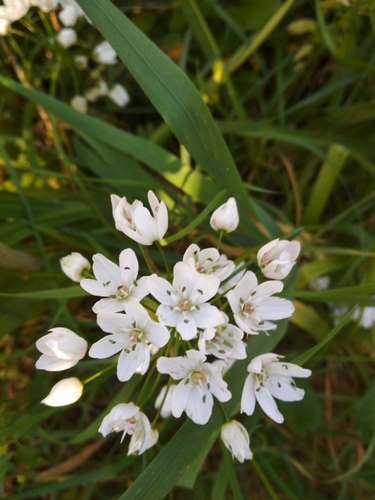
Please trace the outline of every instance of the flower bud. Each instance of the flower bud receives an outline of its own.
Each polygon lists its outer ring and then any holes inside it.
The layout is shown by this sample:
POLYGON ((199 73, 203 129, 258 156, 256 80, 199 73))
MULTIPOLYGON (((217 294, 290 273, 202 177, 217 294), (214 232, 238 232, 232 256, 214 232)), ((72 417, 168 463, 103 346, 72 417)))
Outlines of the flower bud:
POLYGON ((125 107, 130 101, 130 98, 127 92, 123 86, 119 84, 116 84, 112 89, 112 90, 108 92, 108 97, 116 104, 121 107, 125 107))
POLYGON ((228 199, 228 201, 215 210, 212 215, 210 220, 210 224, 213 229, 217 231, 222 231, 228 233, 234 231, 237 227, 239 223, 239 216, 236 201, 233 197, 228 199))
POLYGON ((63 272, 71 279, 76 282, 80 282, 84 277, 85 279, 84 272, 90 270, 91 266, 90 262, 78 252, 74 252, 60 259, 60 264, 63 272))
POLYGON ((36 363, 36 368, 51 371, 59 371, 67 369, 77 364, 79 360, 84 357, 87 349, 87 342, 82 338, 72 331, 66 328, 59 327, 51 329, 49 333, 39 339, 36 343, 36 347, 43 354, 36 363))
POLYGON ((299 241, 293 241, 291 242, 284 240, 275 239, 264 246, 258 251, 257 258, 258 264, 264 276, 270 279, 274 279, 279 280, 283 279, 287 276, 294 265, 295 261, 299 254, 301 247, 299 241))
POLYGON ((253 455, 250 449, 249 444, 250 443, 249 436, 244 426, 235 420, 231 420, 230 422, 223 424, 221 431, 221 438, 224 444, 229 450, 232 454, 232 458, 236 457, 239 462, 243 463, 245 459, 252 459, 253 455))
POLYGON ((65 48, 67 48, 76 43, 77 39, 77 35, 75 31, 71 28, 63 28, 58 34, 56 38, 59 43, 65 48))
POLYGON ((83 390, 83 385, 78 378, 73 377, 64 379, 54 385, 49 394, 45 399, 40 402, 48 406, 55 407, 63 406, 71 404, 77 401, 81 397, 83 390))

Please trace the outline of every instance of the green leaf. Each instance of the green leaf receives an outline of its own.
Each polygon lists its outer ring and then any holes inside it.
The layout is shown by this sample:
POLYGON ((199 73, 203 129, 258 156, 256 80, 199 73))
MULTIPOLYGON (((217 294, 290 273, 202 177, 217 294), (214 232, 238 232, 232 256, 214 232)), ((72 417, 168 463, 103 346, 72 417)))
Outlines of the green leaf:
POLYGON ((12 297, 16 298, 39 299, 65 299, 69 298, 87 296, 87 292, 78 286, 69 287, 56 289, 37 291, 33 292, 17 293, 18 294, 0 292, 0 297, 12 297))

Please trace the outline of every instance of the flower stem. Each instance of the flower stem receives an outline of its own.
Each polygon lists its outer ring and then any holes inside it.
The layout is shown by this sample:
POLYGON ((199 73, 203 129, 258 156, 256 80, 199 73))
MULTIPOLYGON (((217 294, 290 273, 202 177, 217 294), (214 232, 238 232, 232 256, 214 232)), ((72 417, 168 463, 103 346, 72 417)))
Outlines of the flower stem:
POLYGON ((217 246, 217 250, 219 251, 222 239, 224 232, 225 231, 221 231, 220 230, 219 235, 217 246))
POLYGON ((150 273, 153 274, 155 272, 153 264, 146 252, 144 248, 140 243, 139 245, 140 249, 146 264, 150 273))
POLYGON ((223 404, 219 401, 218 401, 220 409, 223 415, 225 421, 228 422, 231 420, 228 416, 226 412, 223 404))
POLYGON ((156 240, 155 243, 158 249, 162 256, 165 267, 168 277, 169 280, 171 276, 171 274, 169 264, 164 251, 159 241, 156 240))

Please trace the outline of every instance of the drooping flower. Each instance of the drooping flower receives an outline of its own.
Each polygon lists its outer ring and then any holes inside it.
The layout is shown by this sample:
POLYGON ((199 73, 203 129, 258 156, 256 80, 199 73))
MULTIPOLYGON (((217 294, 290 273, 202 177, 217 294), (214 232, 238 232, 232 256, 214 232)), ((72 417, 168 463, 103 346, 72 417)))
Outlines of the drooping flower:
POLYGON ((149 293, 147 285, 147 277, 143 277, 137 280, 139 266, 135 252, 131 249, 125 249, 120 254, 119 261, 120 267, 113 263, 101 254, 95 254, 93 257, 93 272, 96 279, 83 279, 80 284, 84 290, 93 295, 104 297, 94 305, 93 310, 96 313, 105 312, 117 312, 122 311, 125 303, 132 300, 140 301, 149 293))
POLYGON ((239 223, 239 216, 236 201, 234 197, 228 199, 228 201, 215 210, 212 215, 210 220, 210 224, 213 229, 217 231, 221 231, 227 233, 234 231, 237 227, 239 223))
POLYGON ((132 436, 129 445, 128 455, 133 454, 140 454, 155 444, 158 438, 158 434, 156 430, 152 430, 150 423, 145 414, 140 411, 139 407, 131 403, 123 403, 115 406, 103 420, 101 425, 98 431, 105 437, 112 432, 123 432, 121 443, 127 433, 132 436))
POLYGON ((229 317, 223 313, 223 323, 217 326, 205 329, 199 336, 198 347, 201 352, 206 355, 213 355, 220 359, 228 358, 239 359, 246 359, 246 350, 244 342, 242 340, 244 332, 234 325, 229 324, 229 317))
POLYGON ((120 198, 113 194, 111 198, 113 213, 116 228, 124 233, 132 239, 142 245, 151 245, 154 241, 162 239, 166 232, 168 227, 168 212, 164 201, 159 202, 155 194, 150 190, 148 193, 148 199, 153 215, 151 215, 150 211, 143 206, 142 202, 135 200, 131 206, 125 198, 120 198))
POLYGON ((76 95, 70 100, 70 104, 72 108, 82 113, 87 113, 87 101, 85 97, 80 95, 76 95))
POLYGON ((121 107, 125 107, 130 101, 130 99, 129 95, 124 87, 120 84, 116 84, 107 94, 110 99, 116 104, 121 107))
POLYGON ((223 425, 221 429, 221 438, 225 446, 228 448, 232 455, 232 458, 236 457, 239 462, 243 463, 245 459, 252 459, 253 455, 250 449, 250 441, 248 433, 244 426, 235 420, 231 420, 223 425))
POLYGON ((63 272, 72 280, 76 282, 80 282, 84 277, 84 272, 91 270, 91 265, 89 261, 83 256, 79 252, 74 252, 60 259, 60 265, 63 272))
POLYGON ((117 63, 117 54, 111 45, 107 41, 103 41, 94 48, 93 53, 94 58, 100 63, 106 64, 108 65, 112 65, 117 63))
POLYGON ((274 398, 284 401, 298 401, 304 398, 304 390, 296 387, 295 383, 292 377, 305 378, 311 376, 311 370, 305 369, 297 365, 280 361, 284 357, 273 353, 267 353, 255 357, 249 364, 247 368, 249 374, 246 379, 243 390, 241 401, 241 412, 250 415, 254 412, 256 401, 258 402, 264 412, 277 423, 282 423, 284 419, 283 415, 279 411, 274 398))
POLYGON ((61 327, 50 329, 50 332, 46 335, 37 340, 36 345, 37 349, 43 354, 37 361, 35 365, 37 369, 43 369, 49 371, 59 371, 67 369, 77 364, 79 360, 84 357, 87 349, 87 342, 81 337, 69 329, 61 327))
POLYGON ((301 246, 298 241, 294 241, 290 242, 285 240, 279 240, 278 238, 265 245, 258 251, 257 256, 258 264, 264 276, 268 278, 278 280, 283 279, 287 276, 294 265, 297 258, 300 252, 301 246))
POLYGON ((56 37, 57 41, 65 48, 67 48, 75 44, 77 40, 77 34, 74 29, 70 28, 62 28, 58 33, 56 37))
POLYGON ((189 264, 193 264, 194 268, 201 274, 214 275, 218 277, 222 281, 229 277, 235 269, 235 265, 234 262, 229 260, 224 254, 220 255, 219 251, 215 248, 209 248, 201 250, 197 244, 191 244, 185 252, 183 258, 183 262, 189 264))
POLYGON ((159 372, 168 374, 175 380, 182 380, 175 389, 172 396, 172 413, 174 417, 179 418, 183 411, 197 424, 203 425, 208 422, 212 412, 213 402, 213 395, 221 402, 227 401, 231 398, 231 394, 227 387, 226 382, 222 379, 221 368, 209 363, 205 363, 207 357, 198 351, 192 350, 188 350, 185 356, 181 356, 173 358, 160 357, 157 362, 157 368, 159 372))
POLYGON ((223 323, 223 316, 217 307, 205 303, 214 296, 217 291, 219 284, 219 280, 216 276, 203 274, 197 275, 191 272, 191 268, 186 264, 182 262, 178 262, 174 268, 174 272, 173 285, 164 279, 152 274, 148 279, 148 284, 151 294, 161 303, 157 310, 157 314, 160 322, 165 325, 175 327, 184 340, 191 340, 197 333, 197 328, 208 328, 216 326, 223 323))
POLYGON ((117 368, 117 375, 120 381, 128 381, 139 367, 141 375, 147 371, 150 360, 150 354, 149 343, 154 345, 159 348, 165 346, 170 337, 169 333, 166 327, 150 319, 146 310, 142 305, 137 302, 127 302, 124 306, 125 314, 105 312, 98 315, 97 321, 101 329, 111 335, 105 337, 93 344, 89 352, 89 356, 100 359, 106 358, 120 352, 117 368))
POLYGON ((70 377, 62 380, 53 386, 48 396, 40 402, 48 406, 55 407, 63 406, 71 404, 77 401, 81 397, 83 390, 83 385, 80 380, 74 377, 70 377))
POLYGON ((294 311, 294 307, 292 302, 283 298, 271 297, 273 294, 281 292, 284 284, 280 281, 269 281, 259 284, 255 274, 248 270, 234 289, 228 292, 227 298, 234 315, 235 322, 243 331, 249 334, 257 334, 261 331, 265 331, 276 328, 276 325, 268 320, 277 320, 290 317, 294 311))

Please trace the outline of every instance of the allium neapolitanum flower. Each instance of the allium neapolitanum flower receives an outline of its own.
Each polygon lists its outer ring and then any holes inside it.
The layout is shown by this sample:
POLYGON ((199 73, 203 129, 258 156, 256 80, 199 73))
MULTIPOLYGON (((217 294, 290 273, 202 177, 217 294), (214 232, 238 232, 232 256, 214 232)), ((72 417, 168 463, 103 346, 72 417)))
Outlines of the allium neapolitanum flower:
POLYGON ((229 277, 235 269, 235 265, 233 261, 228 260, 224 254, 220 255, 219 251, 215 248, 209 248, 201 250, 197 244, 191 244, 185 252, 183 258, 183 262, 186 263, 194 264, 196 270, 201 274, 214 275, 218 277, 222 281, 229 277))
POLYGON ((234 289, 228 292, 227 298, 234 315, 235 323, 245 332, 249 334, 257 334, 261 331, 265 331, 276 328, 276 325, 268 320, 277 320, 290 317, 294 311, 294 307, 292 302, 283 298, 271 297, 273 294, 281 292, 284 284, 280 281, 269 281, 259 284, 255 274, 248 270, 243 277, 238 283, 234 289))
POLYGON ((150 190, 148 193, 148 199, 153 215, 151 215, 150 211, 143 206, 142 201, 135 200, 131 206, 124 197, 122 199, 115 195, 111 195, 112 209, 116 228, 124 233, 130 238, 142 245, 151 245, 154 241, 162 239, 168 228, 168 212, 165 204, 162 200, 160 203, 154 193, 150 190))
POLYGON ((67 369, 77 364, 79 360, 84 357, 87 349, 87 342, 82 338, 72 331, 66 328, 60 327, 49 330, 51 332, 37 340, 36 345, 37 349, 43 354, 37 361, 35 365, 37 369, 43 369, 49 371, 59 371, 67 369))
POLYGON ((221 429, 221 438, 226 447, 228 448, 232 455, 232 458, 236 457, 239 462, 243 463, 245 459, 252 459, 253 455, 250 449, 250 442, 248 433, 244 426, 235 420, 231 420, 223 425, 221 429))
POLYGON ((197 333, 197 328, 209 328, 223 323, 223 317, 221 312, 216 307, 206 303, 210 299, 216 294, 220 282, 216 276, 210 275, 192 273, 191 269, 188 264, 179 261, 174 267, 174 272, 173 285, 164 279, 152 274, 148 279, 148 284, 150 292, 161 304, 157 310, 157 315, 161 323, 168 326, 175 327, 178 332, 184 340, 191 340, 197 333))
POLYGON ((73 377, 71 378, 67 378, 62 380, 53 386, 48 396, 40 402, 48 406, 55 407, 63 406, 71 404, 77 401, 81 397, 83 390, 83 385, 78 378, 73 377))
POLYGON ((222 205, 217 209, 213 213, 210 220, 210 224, 213 229, 217 231, 221 231, 227 233, 234 231, 237 227, 239 223, 239 216, 236 202, 235 198, 229 198, 227 202, 222 205))
POLYGON ((142 305, 137 302, 127 302, 124 306, 125 314, 111 313, 111 312, 99 314, 97 318, 98 324, 103 331, 112 334, 105 337, 93 344, 89 352, 90 357, 102 359, 109 357, 121 351, 118 361, 117 370, 117 375, 120 381, 128 381, 139 367, 141 375, 147 371, 150 359, 150 350, 148 344, 152 344, 160 348, 167 344, 170 337, 168 329, 164 326, 150 319, 146 310, 142 305))
POLYGON ((262 247, 257 254, 257 258, 258 264, 264 276, 270 279, 274 279, 279 280, 283 279, 287 276, 294 265, 297 258, 300 252, 301 246, 298 241, 293 241, 291 242, 284 240, 275 239, 262 247))
POLYGON ((297 365, 280 361, 284 357, 273 353, 267 353, 255 357, 249 364, 247 369, 249 373, 244 385, 241 401, 241 412, 251 416, 254 411, 257 400, 264 412, 277 423, 282 423, 284 419, 283 415, 279 411, 274 398, 284 401, 298 401, 303 399, 305 391, 301 388, 297 388, 292 377, 305 378, 311 376, 311 370, 303 368, 297 365))
POLYGON ((192 350, 188 350, 185 356, 181 356, 173 358, 160 357, 157 362, 157 368, 159 372, 168 374, 175 380, 182 380, 175 389, 172 396, 172 413, 174 417, 179 418, 183 411, 197 424, 203 425, 207 423, 212 413, 213 401, 213 395, 221 402, 227 402, 231 397, 231 393, 227 388, 227 383, 223 380, 220 367, 209 363, 205 363, 206 357, 198 351, 192 350))
POLYGON ((155 444, 158 438, 158 434, 156 430, 152 430, 150 423, 145 414, 140 411, 139 407, 131 403, 123 403, 115 406, 103 420, 101 425, 98 431, 105 437, 112 432, 123 432, 121 443, 127 433, 132 436, 129 445, 128 455, 133 454, 140 454, 155 444))
POLYGON ((213 355, 220 359, 228 358, 239 359, 246 359, 246 349, 245 344, 242 340, 244 332, 237 327, 228 323, 229 319, 226 314, 222 313, 224 322, 221 325, 206 329, 200 333, 198 344, 199 351, 206 355, 213 355))
POLYGON ((139 266, 135 252, 131 249, 125 249, 120 253, 119 260, 119 266, 113 263, 101 254, 95 254, 93 257, 93 272, 96 279, 85 279, 80 282, 81 287, 89 293, 98 296, 105 297, 97 302, 93 307, 94 313, 109 312, 117 312, 122 311, 125 303, 129 301, 140 301, 149 293, 147 285, 147 277, 143 277, 137 280, 139 266))
POLYGON ((94 48, 93 53, 94 58, 99 62, 104 64, 111 65, 115 64, 118 62, 117 58, 117 54, 111 45, 107 41, 103 41, 94 48))
POLYGON ((120 84, 116 84, 107 94, 110 99, 116 104, 121 107, 125 107, 130 101, 130 99, 129 95, 124 87, 120 84))
POLYGON ((77 33, 71 28, 64 28, 59 31, 59 32, 56 37, 57 41, 65 48, 67 48, 75 44, 77 40, 77 33))
POLYGON ((76 282, 79 282, 85 277, 83 272, 91 270, 91 265, 89 261, 83 256, 79 252, 74 252, 60 259, 60 265, 63 272, 72 280, 76 282))

